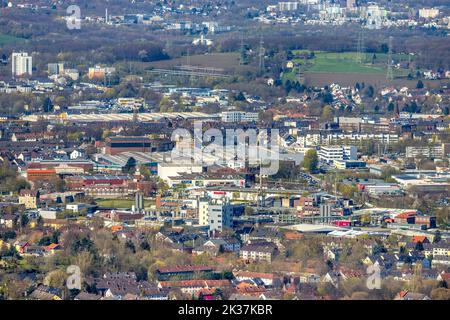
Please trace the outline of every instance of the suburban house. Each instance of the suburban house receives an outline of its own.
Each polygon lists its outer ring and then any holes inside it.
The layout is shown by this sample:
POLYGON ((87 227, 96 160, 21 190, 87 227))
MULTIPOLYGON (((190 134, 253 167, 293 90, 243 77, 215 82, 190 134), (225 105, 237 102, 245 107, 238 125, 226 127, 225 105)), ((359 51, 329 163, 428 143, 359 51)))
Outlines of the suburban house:
POLYGON ((259 279, 263 282, 265 286, 272 286, 274 283, 275 275, 271 273, 262 273, 247 271, 239 271, 235 274, 235 278, 240 281, 259 279))
POLYGON ((43 285, 39 285, 28 297, 29 299, 36 300, 62 300, 63 296, 61 290, 59 289, 43 285))
POLYGON ((231 287, 231 282, 228 280, 187 280, 183 281, 158 281, 158 289, 163 290, 180 289, 182 293, 190 295, 198 295, 201 290, 208 289, 221 289, 231 287))
POLYGON ((215 268, 206 266, 193 266, 190 265, 188 266, 163 267, 156 270, 156 275, 160 281, 167 281, 173 277, 177 277, 179 279, 184 279, 188 280, 193 278, 195 274, 200 274, 204 276, 209 275, 213 273, 215 268))
POLYGON ((221 252, 231 252, 238 253, 240 249, 240 243, 237 239, 233 238, 222 239, 220 238, 214 238, 208 240, 201 245, 193 249, 192 253, 197 254, 208 253, 214 255, 216 255, 221 252))

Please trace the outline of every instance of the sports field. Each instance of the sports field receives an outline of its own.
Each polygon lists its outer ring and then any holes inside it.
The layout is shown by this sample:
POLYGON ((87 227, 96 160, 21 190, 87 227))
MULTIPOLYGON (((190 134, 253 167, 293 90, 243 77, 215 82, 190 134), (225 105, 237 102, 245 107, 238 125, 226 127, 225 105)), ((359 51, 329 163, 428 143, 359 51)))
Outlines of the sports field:
MULTIPOLYGON (((299 69, 303 72, 308 73, 341 73, 358 74, 377 75, 386 74, 387 64, 387 54, 380 54, 366 53, 362 54, 360 62, 359 57, 357 52, 315 52, 314 57, 310 59, 298 58, 291 59, 295 64, 300 66, 293 69, 292 73, 298 73, 299 69)), ((396 54, 393 57, 394 61, 406 61, 410 58, 406 55, 396 54)), ((399 76, 404 76, 408 74, 408 70, 394 70, 394 75, 399 76)), ((294 55, 304 53, 307 51, 293 51, 294 55)), ((292 79, 292 75, 288 73, 286 75, 287 79, 292 79)))

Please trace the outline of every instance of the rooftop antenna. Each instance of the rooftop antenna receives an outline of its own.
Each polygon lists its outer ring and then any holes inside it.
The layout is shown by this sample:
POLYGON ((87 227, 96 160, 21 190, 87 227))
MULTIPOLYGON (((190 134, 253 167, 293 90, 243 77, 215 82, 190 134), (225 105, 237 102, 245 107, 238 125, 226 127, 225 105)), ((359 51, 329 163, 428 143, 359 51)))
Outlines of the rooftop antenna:
POLYGON ((392 81, 394 78, 393 73, 393 69, 392 52, 393 42, 393 38, 391 35, 389 38, 388 61, 387 62, 387 73, 386 77, 388 81, 392 81))

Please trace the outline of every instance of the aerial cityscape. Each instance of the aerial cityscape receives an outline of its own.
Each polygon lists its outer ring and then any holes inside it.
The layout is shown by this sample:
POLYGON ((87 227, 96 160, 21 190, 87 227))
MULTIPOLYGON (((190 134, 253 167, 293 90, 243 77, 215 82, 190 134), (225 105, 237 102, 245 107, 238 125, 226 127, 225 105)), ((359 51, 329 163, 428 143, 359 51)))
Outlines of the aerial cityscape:
MULTIPOLYGON (((450 300, 450 3, 446 0, 286 0, 0 0, 0 300, 207 300, 224 301, 255 300, 450 300)), ((240 314, 272 314, 271 305, 260 305, 260 309, 239 310, 240 314)), ((191 309, 188 304, 178 314, 212 315, 215 310, 191 309)))

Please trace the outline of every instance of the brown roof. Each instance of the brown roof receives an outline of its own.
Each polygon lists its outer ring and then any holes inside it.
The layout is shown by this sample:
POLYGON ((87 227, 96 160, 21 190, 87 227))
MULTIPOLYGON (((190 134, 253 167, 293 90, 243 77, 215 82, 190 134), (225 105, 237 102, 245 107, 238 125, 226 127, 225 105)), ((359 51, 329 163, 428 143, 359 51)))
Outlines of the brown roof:
POLYGON ((27 189, 22 189, 20 192, 20 196, 31 196, 36 197, 38 195, 38 191, 27 189))
POLYGON ((231 284, 229 280, 185 280, 183 281, 161 281, 160 280, 159 285, 164 288, 164 287, 168 288, 173 287, 199 287, 203 288, 207 287, 211 288, 212 287, 226 287, 231 286, 231 284))
POLYGON ((211 271, 214 270, 214 267, 202 266, 185 265, 185 266, 164 267, 158 269, 157 272, 162 273, 167 273, 186 272, 207 271, 211 271))
POLYGON ((262 273, 247 271, 239 271, 236 276, 253 278, 270 279, 274 279, 274 274, 268 273, 262 273))

